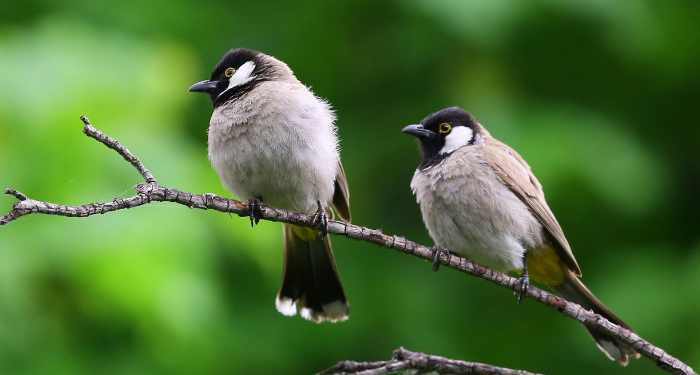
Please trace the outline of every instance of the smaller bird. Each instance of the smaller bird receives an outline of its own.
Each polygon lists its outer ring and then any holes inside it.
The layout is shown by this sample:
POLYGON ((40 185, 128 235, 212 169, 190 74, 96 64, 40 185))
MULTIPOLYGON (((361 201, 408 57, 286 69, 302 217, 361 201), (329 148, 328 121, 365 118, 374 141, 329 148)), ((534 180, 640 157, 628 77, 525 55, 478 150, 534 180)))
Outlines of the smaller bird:
MULTIPOLYGON (((429 115, 418 124, 405 127, 402 132, 418 137, 423 154, 423 158, 411 181, 411 187, 420 206, 424 223, 436 245, 473 261, 503 272, 513 271, 522 272, 519 280, 524 294, 530 279, 549 285, 556 294, 604 317, 614 323, 631 330, 629 326, 615 315, 592 294, 578 278, 581 272, 562 230, 545 200, 542 187, 523 158, 510 147, 494 138, 471 114, 458 107, 450 107, 429 115)), ((639 354, 631 347, 615 338, 585 327, 598 346, 608 357, 624 366, 628 364, 628 356, 639 358, 639 354)))
POLYGON ((303 318, 317 322, 346 320, 349 316, 349 305, 336 266, 329 237, 325 235, 329 215, 333 217, 332 205, 342 219, 350 221, 349 189, 340 158, 335 116, 329 103, 318 97, 297 79, 287 64, 273 57, 257 51, 239 48, 227 52, 212 71, 210 79, 195 83, 188 91, 208 93, 214 108, 208 131, 209 157, 223 184, 234 194, 248 202, 252 223, 257 221, 256 213, 261 202, 275 207, 312 214, 324 233, 320 236, 314 229, 284 224, 284 264, 281 288, 276 299, 277 310, 284 315, 295 315, 298 307, 303 318))

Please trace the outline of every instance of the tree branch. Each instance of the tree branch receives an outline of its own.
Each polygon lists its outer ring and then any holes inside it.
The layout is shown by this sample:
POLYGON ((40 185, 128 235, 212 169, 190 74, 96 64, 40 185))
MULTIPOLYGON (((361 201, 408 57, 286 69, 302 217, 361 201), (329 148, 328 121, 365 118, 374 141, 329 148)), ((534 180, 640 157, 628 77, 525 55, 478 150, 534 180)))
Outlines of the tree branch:
MULTIPOLYGON (((29 214, 44 214, 74 217, 82 217, 141 206, 154 201, 159 202, 165 201, 178 203, 192 208, 207 209, 244 216, 250 216, 246 203, 208 193, 203 195, 176 190, 159 185, 154 177, 132 153, 117 141, 93 127, 85 116, 80 116, 84 124, 83 132, 117 152, 126 160, 131 163, 144 178, 146 182, 135 185, 136 195, 125 199, 115 198, 113 202, 93 203, 77 206, 69 206, 30 199, 18 190, 7 189, 5 194, 15 196, 19 201, 14 204, 12 210, 0 218, 0 225, 6 225, 12 221, 29 214)), ((602 316, 586 310, 579 305, 568 301, 531 285, 528 289, 526 296, 558 311, 563 315, 579 321, 586 326, 606 334, 626 343, 643 355, 656 363, 660 368, 673 374, 691 375, 696 373, 687 365, 668 354, 662 349, 653 345, 636 334, 607 320, 602 316)), ((433 261, 433 249, 416 243, 395 235, 386 235, 381 231, 329 219, 328 233, 366 242, 393 249, 426 260, 433 261)), ((447 255, 443 253, 439 258, 440 264, 499 285, 517 292, 522 291, 515 278, 455 255, 447 255)), ((312 215, 261 205, 259 215, 261 219, 307 227, 315 227, 312 215)))
POLYGON ((388 361, 366 362, 342 361, 332 367, 315 375, 351 374, 358 375, 376 375, 393 373, 401 371, 416 370, 420 373, 434 372, 440 374, 452 374, 459 375, 463 374, 484 375, 542 375, 520 370, 516 370, 494 366, 486 364, 456 360, 446 358, 407 350, 402 347, 392 352, 392 360, 388 361))

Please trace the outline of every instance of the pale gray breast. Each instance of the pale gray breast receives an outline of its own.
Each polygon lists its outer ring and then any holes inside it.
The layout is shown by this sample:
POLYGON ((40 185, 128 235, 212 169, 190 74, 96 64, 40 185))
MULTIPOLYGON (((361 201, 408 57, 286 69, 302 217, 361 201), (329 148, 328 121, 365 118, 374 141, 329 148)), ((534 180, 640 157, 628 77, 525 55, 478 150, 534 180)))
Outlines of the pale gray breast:
POLYGON ((538 221, 529 211, 526 205, 501 182, 490 168, 486 166, 480 158, 479 146, 466 146, 457 150, 441 164, 424 171, 417 170, 412 181, 411 186, 420 205, 424 221, 431 236, 437 244, 475 261, 500 270, 518 269, 522 267, 522 255, 525 250, 539 247, 542 243, 542 230, 538 221))
POLYGON ((262 197, 265 204, 278 207, 314 213, 317 199, 328 205, 332 198, 339 157, 334 115, 327 103, 318 99, 303 85, 284 82, 262 82, 250 93, 215 109, 210 123, 209 134, 209 157, 225 186, 241 199, 262 197))

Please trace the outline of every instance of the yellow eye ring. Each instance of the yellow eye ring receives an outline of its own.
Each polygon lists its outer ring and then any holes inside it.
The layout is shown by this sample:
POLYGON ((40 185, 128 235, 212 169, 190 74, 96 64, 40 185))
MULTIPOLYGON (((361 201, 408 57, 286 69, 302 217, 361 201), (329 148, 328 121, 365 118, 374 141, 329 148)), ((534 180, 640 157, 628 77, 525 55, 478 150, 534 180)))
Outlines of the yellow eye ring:
POLYGON ((450 132, 451 128, 451 125, 447 123, 442 123, 439 128, 441 133, 445 134, 450 132))
POLYGON ((231 67, 227 69, 226 68, 225 75, 227 77, 232 77, 236 70, 236 69, 231 67))

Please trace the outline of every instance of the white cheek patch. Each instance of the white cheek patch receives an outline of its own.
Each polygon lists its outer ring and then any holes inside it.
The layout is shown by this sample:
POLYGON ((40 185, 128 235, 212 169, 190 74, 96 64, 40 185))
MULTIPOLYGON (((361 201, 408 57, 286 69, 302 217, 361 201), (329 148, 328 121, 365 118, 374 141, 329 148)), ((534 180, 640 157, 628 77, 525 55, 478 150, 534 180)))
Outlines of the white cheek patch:
POLYGON ((439 153, 444 154, 452 152, 463 146, 467 145, 471 141, 473 136, 473 132, 471 128, 464 126, 456 126, 458 127, 453 127, 451 132, 445 138, 445 144, 439 153))
POLYGON ((229 84, 227 90, 232 88, 249 82, 252 78, 251 76, 255 68, 253 61, 248 61, 242 65, 235 71, 234 75, 229 78, 229 84))

